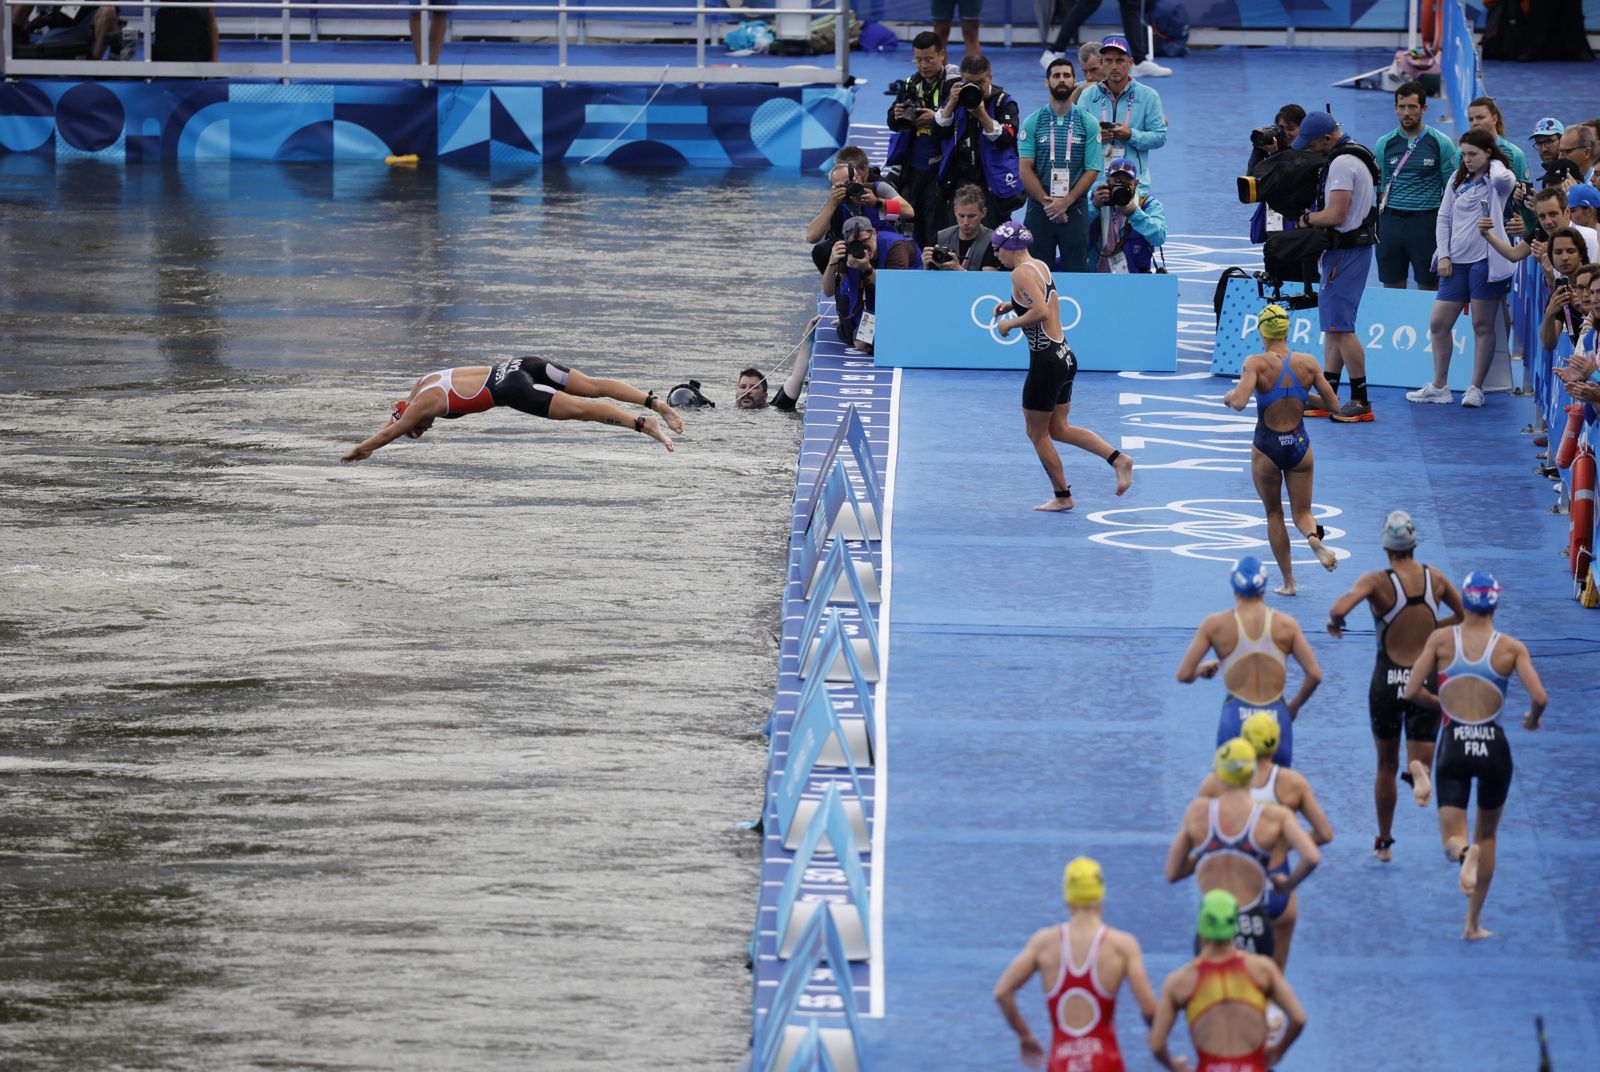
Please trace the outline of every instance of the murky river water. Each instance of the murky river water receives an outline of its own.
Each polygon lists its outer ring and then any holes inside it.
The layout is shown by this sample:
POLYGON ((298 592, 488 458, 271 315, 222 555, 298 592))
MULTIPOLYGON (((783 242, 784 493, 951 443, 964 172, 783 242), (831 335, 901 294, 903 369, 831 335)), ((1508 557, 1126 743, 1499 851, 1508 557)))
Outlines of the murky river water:
POLYGON ((775 364, 805 325, 817 282, 799 238, 821 183, 790 176, 254 165, 105 167, 0 157, 0 1021, 6 1068, 678 1069, 731 1067, 747 1043, 749 990, 743 955, 754 918, 758 842, 730 825, 758 813, 798 421, 775 412, 694 411, 675 457, 634 432, 491 411, 392 446, 356 467, 336 463, 423 370, 531 353, 659 389, 693 376, 725 402, 739 367, 775 364))

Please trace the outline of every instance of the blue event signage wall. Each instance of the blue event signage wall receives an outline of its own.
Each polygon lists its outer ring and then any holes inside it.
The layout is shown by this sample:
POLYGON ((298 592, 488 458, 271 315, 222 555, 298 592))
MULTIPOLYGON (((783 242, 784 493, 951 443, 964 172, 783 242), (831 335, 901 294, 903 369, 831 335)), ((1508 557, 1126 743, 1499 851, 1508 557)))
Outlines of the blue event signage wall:
MULTIPOLYGON (((879 272, 876 302, 877 324, 874 361, 879 366, 981 369, 1027 369, 1028 345, 1015 329, 1003 341, 992 327, 991 314, 996 303, 1010 300, 1010 277, 1006 272, 879 272)), ((1178 279, 1171 275, 1053 274, 1060 299, 1062 325, 1081 371, 1176 371, 1178 279)))
MULTIPOLYGON (((1186 0, 1193 27, 1279 30, 1291 26, 1304 29, 1404 30, 1408 24, 1406 0, 1186 0)), ((853 0, 852 6, 863 19, 926 24, 929 17, 928 0, 853 0)), ((1027 28, 1036 25, 1039 0, 985 0, 981 19, 986 26, 1012 25, 1027 28)), ((1103 5, 1087 22, 1092 27, 1117 26, 1121 30, 1117 8, 1103 5)), ((1585 25, 1592 31, 1600 27, 1600 0, 1584 0, 1585 25)), ((1480 23, 1484 0, 1474 0, 1466 5, 1469 20, 1480 23)), ((1071 4, 1064 2, 1055 4, 1055 25, 1071 4)), ((1032 44, 1031 35, 1024 39, 1032 44)))
POLYGON ((413 153, 426 160, 477 164, 538 163, 590 159, 626 166, 774 167, 815 171, 844 143, 852 91, 829 87, 669 86, 648 102, 655 87, 619 85, 353 83, 315 82, 278 83, 181 80, 94 82, 43 79, 0 84, 0 153, 30 153, 116 161, 153 159, 372 160, 413 153))

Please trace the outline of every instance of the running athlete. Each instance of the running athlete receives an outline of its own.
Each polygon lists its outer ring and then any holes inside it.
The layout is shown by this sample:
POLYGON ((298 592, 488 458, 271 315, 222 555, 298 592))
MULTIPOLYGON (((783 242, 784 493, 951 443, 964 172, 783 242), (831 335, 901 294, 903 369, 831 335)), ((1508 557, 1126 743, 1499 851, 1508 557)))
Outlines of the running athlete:
POLYGON ((1440 571, 1415 561, 1416 532, 1413 520, 1405 511, 1395 510, 1385 520, 1382 541, 1389 563, 1388 569, 1362 574, 1350 591, 1338 598, 1329 611, 1328 633, 1341 638, 1347 616, 1365 599, 1373 613, 1378 653, 1368 695, 1371 730, 1378 758, 1374 794, 1379 830, 1374 842, 1374 855, 1384 863, 1392 859, 1392 824, 1396 803, 1396 776, 1410 785, 1418 806, 1427 807, 1432 791, 1431 774, 1439 722, 1439 712, 1417 706, 1404 698, 1412 667, 1433 629, 1461 622, 1461 595, 1440 571), (1407 764, 1404 773, 1399 768, 1399 744, 1403 728, 1407 744, 1407 764), (1454 612, 1441 620, 1439 615, 1441 603, 1454 612))
POLYGON ((1047 265, 1028 254, 1032 231, 1008 219, 995 228, 991 244, 1002 264, 1011 272, 1012 301, 997 303, 993 314, 1001 338, 1015 328, 1024 331, 1030 351, 1029 371, 1023 386, 1022 403, 1027 435, 1051 481, 1055 496, 1034 509, 1051 512, 1071 510, 1075 504, 1054 442, 1066 443, 1105 459, 1116 471, 1116 495, 1122 496, 1133 483, 1133 460, 1089 429, 1072 426, 1068 420, 1077 361, 1062 332, 1057 291, 1047 265), (1004 321, 999 318, 1011 311, 1018 315, 1004 321))
POLYGON ((1202 893, 1224 888, 1238 900, 1244 919, 1235 942, 1241 949, 1271 957, 1276 944, 1267 914, 1268 897, 1275 888, 1286 897, 1320 864, 1320 851, 1286 807, 1253 799, 1249 790, 1255 775, 1255 749, 1248 741, 1237 737, 1218 748, 1212 769, 1222 784, 1217 796, 1196 798, 1187 807, 1182 824, 1170 847, 1164 874, 1173 884, 1193 874, 1202 893), (1290 874, 1270 874, 1271 863, 1281 848, 1294 851, 1299 858, 1290 874))
MULTIPOLYGON (((1332 841, 1334 832, 1307 779, 1302 774, 1272 762, 1280 740, 1280 727, 1275 715, 1263 712, 1251 716, 1243 724, 1240 736, 1251 745, 1255 753, 1255 772, 1249 788, 1250 799, 1261 803, 1281 805, 1310 823, 1312 841, 1320 847, 1332 841)), ((1273 960, 1285 971, 1298 914, 1298 898, 1294 892, 1285 893, 1274 884, 1268 890, 1266 909, 1274 940, 1273 960)), ((1269 878, 1290 873, 1287 843, 1281 843, 1273 852, 1268 872, 1269 878)), ((1226 786, 1214 772, 1207 775, 1197 793, 1200 798, 1218 797, 1226 786)))
POLYGON ((534 416, 558 420, 583 420, 632 428, 661 442, 670 453, 676 449, 653 416, 630 418, 615 406, 595 400, 603 397, 640 405, 661 415, 674 432, 682 432, 682 420, 665 400, 618 380, 590 378, 579 371, 537 358, 521 358, 494 365, 446 368, 426 375, 415 382, 407 399, 397 402, 385 427, 346 453, 340 460, 346 463, 360 461, 400 436, 416 439, 427 431, 437 418, 454 419, 503 405, 534 416))
POLYGON ((1434 630, 1424 646, 1407 684, 1406 697, 1414 703, 1443 711, 1435 778, 1441 836, 1447 858, 1460 864, 1459 886, 1469 899, 1462 939, 1471 941, 1490 937, 1492 932, 1480 926, 1481 912, 1495 870, 1497 827, 1513 775, 1511 748, 1497 720, 1504 706, 1508 678, 1514 672, 1530 695, 1530 707, 1522 719, 1524 729, 1538 730, 1548 698, 1524 643, 1494 629, 1492 619, 1502 591, 1492 574, 1474 570, 1460 585, 1465 619, 1460 625, 1434 630), (1478 787, 1476 824, 1469 842, 1466 812, 1474 779, 1478 787), (1437 668, 1440 682, 1437 695, 1425 686, 1437 668))
POLYGON ((1234 946, 1238 925, 1239 902, 1224 890, 1213 890, 1203 898, 1196 922, 1199 956, 1164 979, 1148 1041, 1153 1056, 1163 1067, 1184 1072, 1190 1067, 1187 1058, 1170 1056, 1167 1043, 1180 1008, 1184 1010, 1198 1058, 1197 1072, 1263 1072, 1277 1065, 1307 1024, 1307 1015, 1280 970, 1269 958, 1239 951, 1234 946), (1284 1011, 1286 1022, 1281 1038, 1268 1044, 1267 1004, 1269 1000, 1284 1011))
POLYGON ((1148 1025, 1156 1004, 1138 942, 1131 934, 1105 926, 1102 917, 1105 893, 1104 875, 1096 860, 1078 856, 1065 867, 1062 892, 1069 908, 1069 921, 1037 931, 999 979, 993 995, 1019 1040, 1022 1064, 1030 1068, 1047 1068, 1049 1072, 1122 1072, 1125 1067, 1114 1027, 1116 996, 1125 979, 1148 1025), (1036 972, 1046 987, 1046 1005, 1052 1025, 1052 1040, 1047 1056, 1019 1010, 1014 996, 1036 972))
POLYGON ((1293 720, 1320 683, 1321 670, 1307 640, 1294 618, 1265 606, 1264 598, 1268 579, 1267 567, 1253 555, 1237 561, 1230 576, 1236 604, 1233 610, 1214 613, 1203 619, 1177 670, 1177 681, 1187 684, 1200 677, 1209 679, 1221 671, 1228 695, 1223 704, 1217 732, 1218 745, 1239 735, 1244 720, 1261 711, 1275 714, 1283 730, 1276 762, 1285 767, 1293 766, 1293 720), (1283 698, 1287 675, 1287 657, 1292 654, 1304 673, 1302 684, 1293 699, 1285 702, 1283 698), (1218 659, 1201 662, 1209 651, 1216 651, 1218 659))
POLYGON ((1312 515, 1313 451, 1302 419, 1313 388, 1331 413, 1339 409, 1337 398, 1313 356, 1290 351, 1286 339, 1290 324, 1289 312, 1273 303, 1260 312, 1257 326, 1266 351, 1246 357, 1237 383, 1222 400, 1235 410, 1244 410, 1254 392, 1257 414, 1251 459, 1253 480, 1265 509, 1269 542, 1284 582, 1274 591, 1287 597, 1295 594, 1291 548, 1283 514, 1282 487, 1286 481, 1294 525, 1324 568, 1332 572, 1338 564, 1335 554, 1321 543, 1324 531, 1312 515))

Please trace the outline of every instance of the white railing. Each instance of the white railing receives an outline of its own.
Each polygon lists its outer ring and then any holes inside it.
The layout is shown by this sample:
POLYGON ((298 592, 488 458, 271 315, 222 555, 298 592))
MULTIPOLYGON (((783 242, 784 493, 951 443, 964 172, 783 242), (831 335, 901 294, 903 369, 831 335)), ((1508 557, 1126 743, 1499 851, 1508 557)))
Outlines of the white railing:
MULTIPOLYGON (((13 59, 11 10, 32 0, 0 0, 0 69, 5 77, 34 76, 170 78, 208 77, 337 80, 376 80, 667 83, 849 84, 849 0, 815 0, 828 6, 810 6, 814 0, 776 0, 777 6, 709 6, 703 2, 672 6, 571 3, 567 2, 442 5, 419 0, 385 3, 285 0, 150 0, 138 5, 143 16, 127 20, 124 34, 137 31, 146 43, 142 59, 13 59), (305 62, 292 59, 293 40, 314 40, 316 12, 420 14, 420 41, 429 41, 431 18, 466 12, 494 12, 516 26, 519 35, 555 36, 557 63, 531 64, 305 62), (154 12, 163 8, 259 11, 264 19, 251 21, 259 31, 274 13, 282 50, 278 62, 181 62, 153 60, 154 12), (584 42, 586 20, 595 15, 618 18, 634 15, 693 17, 695 65, 607 65, 571 63, 569 45, 584 42), (792 40, 807 37, 812 19, 832 15, 836 19, 833 66, 707 66, 707 48, 721 40, 706 16, 765 18, 792 40)), ((409 46, 409 31, 395 33, 397 47, 409 46)))

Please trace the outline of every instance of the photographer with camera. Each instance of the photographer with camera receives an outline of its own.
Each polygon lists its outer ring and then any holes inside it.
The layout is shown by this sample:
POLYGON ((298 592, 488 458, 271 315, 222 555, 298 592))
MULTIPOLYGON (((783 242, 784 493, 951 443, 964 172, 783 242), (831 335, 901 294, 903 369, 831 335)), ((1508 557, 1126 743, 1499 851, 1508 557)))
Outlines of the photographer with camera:
POLYGON ((955 271, 999 271, 1002 266, 992 247, 993 230, 983 223, 986 211, 986 200, 983 189, 975 184, 968 184, 958 189, 952 199, 956 223, 938 233, 936 245, 922 251, 922 261, 924 269, 955 271))
POLYGON ((1251 174, 1259 162, 1266 157, 1289 148, 1297 134, 1306 112, 1300 105, 1291 103, 1283 106, 1276 114, 1272 125, 1252 130, 1250 136, 1252 150, 1245 174, 1251 174))
POLYGON ((1137 169, 1131 160, 1117 159, 1107 164, 1104 182, 1095 189, 1088 212, 1089 231, 1098 257, 1096 272, 1116 274, 1150 274, 1153 270, 1154 252, 1164 244, 1167 233, 1162 203, 1152 196, 1137 194, 1137 169))
MULTIPOLYGON (((959 187, 973 182, 987 190, 988 207, 984 223, 994 228, 1026 200, 1020 178, 1016 131, 1019 125, 1019 105, 1000 87, 993 85, 990 60, 984 55, 967 55, 960 64, 961 82, 955 86, 936 116, 936 124, 953 131, 952 140, 938 173, 946 202, 959 187)), ((947 206, 941 219, 949 218, 950 210, 947 206)))
POLYGON ((1399 126, 1379 139, 1373 153, 1380 163, 1379 218, 1380 241, 1376 255, 1379 281, 1388 289, 1406 289, 1408 268, 1421 290, 1436 291, 1440 282, 1432 267, 1436 246, 1433 222, 1444 196, 1444 187, 1457 165, 1457 150, 1447 135, 1424 123, 1428 97, 1421 82, 1405 82, 1394 93, 1394 107, 1399 126))
POLYGON ((1102 150, 1106 159, 1127 158, 1137 165, 1140 189, 1148 189, 1151 179, 1149 153, 1163 146, 1167 139, 1167 121, 1159 94, 1154 89, 1131 79, 1132 55, 1128 40, 1120 36, 1109 36, 1101 43, 1102 80, 1084 92, 1077 103, 1099 119, 1102 150))
POLYGON ((843 222, 854 216, 866 216, 879 230, 895 230, 899 219, 913 219, 913 210, 900 200, 893 186, 881 180, 878 170, 865 164, 865 152, 848 145, 837 153, 836 163, 829 173, 830 192, 827 199, 807 226, 806 241, 812 243, 812 256, 819 272, 825 270, 834 244, 842 233, 843 222))
POLYGON ((822 294, 836 299, 837 330, 840 339, 860 351, 871 354, 875 335, 875 297, 876 275, 879 270, 922 269, 922 263, 915 241, 890 231, 877 231, 866 217, 852 217, 844 223, 841 241, 837 242, 822 278, 822 294))
MULTIPOLYGON (((1348 367, 1350 374, 1350 400, 1337 412, 1326 413, 1332 420, 1348 423, 1374 420, 1367 394, 1365 352, 1355 332, 1357 315, 1377 240, 1377 211, 1374 197, 1380 170, 1371 152, 1344 133, 1331 113, 1308 113, 1291 148, 1328 154, 1318 185, 1317 210, 1302 213, 1300 226, 1318 228, 1325 247, 1318 260, 1320 286, 1318 301, 1320 327, 1325 336, 1324 370, 1336 394, 1341 373, 1348 367)), ((1307 410, 1307 416, 1323 415, 1321 410, 1307 410)))
POLYGON ((1035 239, 1029 255, 1052 268, 1070 272, 1092 272, 1094 265, 1090 250, 1087 194, 1099 177, 1103 163, 1097 123, 1088 111, 1071 103, 1075 81, 1071 61, 1060 56, 1050 62, 1045 78, 1050 101, 1024 119, 1018 132, 1020 177, 1030 198, 1023 221, 1035 239))
POLYGON ((894 169, 898 188, 914 210, 914 235, 919 246, 932 245, 941 222, 941 192, 938 178, 949 144, 952 128, 935 122, 937 114, 947 103, 957 78, 947 69, 945 48, 935 33, 926 30, 913 38, 913 57, 917 71, 911 78, 890 85, 896 97, 887 114, 887 124, 892 132, 885 163, 886 169, 894 169))

